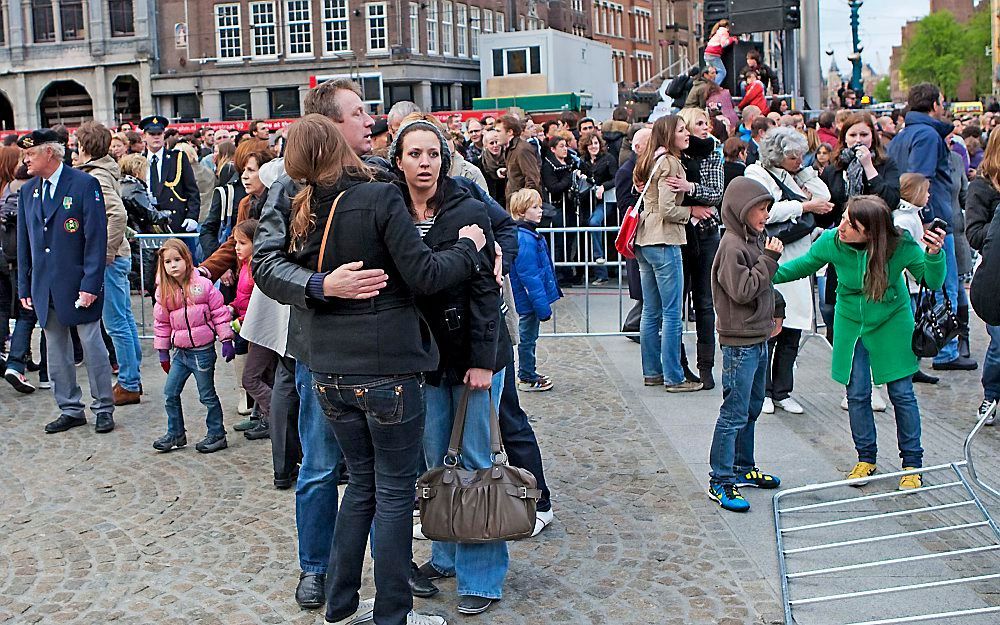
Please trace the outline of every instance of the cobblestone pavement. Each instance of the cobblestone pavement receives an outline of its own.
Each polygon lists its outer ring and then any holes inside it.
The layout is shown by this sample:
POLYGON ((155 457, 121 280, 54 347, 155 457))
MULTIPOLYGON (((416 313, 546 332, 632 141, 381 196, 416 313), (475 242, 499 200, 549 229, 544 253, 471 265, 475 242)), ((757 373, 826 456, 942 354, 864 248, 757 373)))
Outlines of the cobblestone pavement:
MULTIPOLYGON (((3 385, 0 398, 0 623, 114 623, 177 624, 322 623, 321 613, 298 610, 292 597, 298 573, 292 492, 272 489, 268 442, 251 442, 231 433, 229 450, 204 457, 190 448, 161 456, 149 447, 165 426, 160 394, 164 378, 147 355, 144 403, 117 411, 118 430, 98 437, 90 426, 55 435, 44 435, 41 426, 55 415, 54 402, 46 391, 22 397, 3 385)), ((640 404, 625 394, 620 374, 609 366, 598 342, 584 339, 542 339, 538 347, 539 368, 557 380, 554 391, 521 396, 540 438, 557 521, 538 538, 513 544, 504 600, 483 617, 457 616, 453 581, 444 581, 438 598, 416 601, 417 610, 446 615, 452 623, 530 624, 543 623, 722 625, 781 622, 780 602, 775 594, 776 571, 761 571, 697 485, 679 453, 640 404)), ((968 425, 968 409, 979 402, 976 377, 964 375, 921 395, 921 400, 959 407, 928 427, 928 437, 957 437, 968 425)), ((851 452, 842 421, 817 425, 816 445, 837 454, 851 452)), ((199 439, 204 430, 193 384, 184 398, 190 437, 199 439)), ((225 367, 217 374, 228 426, 235 423, 235 395, 226 383, 231 375, 225 367)), ((717 414, 718 401, 714 396, 703 407, 707 419, 717 414)), ((422 562, 429 554, 428 543, 416 543, 416 558, 422 562)), ((361 596, 374 593, 369 570, 361 596)), ((994 436, 984 454, 1000 451, 994 436)), ((804 430, 815 426, 806 421, 789 426, 804 430)))

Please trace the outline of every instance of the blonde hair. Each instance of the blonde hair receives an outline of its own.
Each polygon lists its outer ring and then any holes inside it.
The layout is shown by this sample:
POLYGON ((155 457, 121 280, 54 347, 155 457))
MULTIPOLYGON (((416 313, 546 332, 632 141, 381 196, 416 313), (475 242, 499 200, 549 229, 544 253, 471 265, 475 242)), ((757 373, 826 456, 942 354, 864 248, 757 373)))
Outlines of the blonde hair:
POLYGON ((197 151, 193 145, 187 142, 178 142, 174 147, 175 150, 179 151, 186 156, 192 166, 198 162, 197 151))
POLYGON ((694 126, 699 118, 703 118, 706 122, 710 130, 712 126, 711 120, 708 114, 705 110, 700 108, 689 107, 682 109, 677 113, 684 121, 689 131, 694 132, 694 126))
POLYGON ((917 205, 916 199, 929 192, 930 182, 926 177, 918 173, 907 173, 900 176, 900 197, 907 202, 917 205))
POLYGON ((508 203, 510 212, 513 218, 518 219, 522 218, 528 209, 532 206, 542 202, 541 196, 537 190, 530 188, 523 188, 512 195, 508 203))
POLYGON ((171 310, 183 305, 186 298, 190 280, 190 273, 194 267, 192 254, 186 243, 176 238, 171 238, 164 242, 157 253, 157 264, 156 273, 158 286, 158 303, 166 309, 171 310), (164 264, 164 257, 167 251, 173 251, 179 254, 181 258, 185 263, 187 271, 178 279, 171 276, 167 273, 164 264))
POLYGON ((990 133, 984 152, 982 161, 979 168, 979 175, 987 179, 992 185, 996 189, 1000 190, 1000 132, 993 132, 990 133))
POLYGON ((126 153, 118 162, 122 175, 128 175, 147 183, 146 177, 149 164, 145 156, 139 153, 126 153))

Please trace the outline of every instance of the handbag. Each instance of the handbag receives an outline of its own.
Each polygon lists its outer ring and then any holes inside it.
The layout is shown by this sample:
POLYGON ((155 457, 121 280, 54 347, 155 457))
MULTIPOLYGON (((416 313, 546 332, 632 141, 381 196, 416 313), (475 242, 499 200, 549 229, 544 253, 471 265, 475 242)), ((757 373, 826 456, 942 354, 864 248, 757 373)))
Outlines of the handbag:
POLYGON ((467 386, 460 399, 455 416, 449 446, 443 466, 430 469, 419 478, 417 488, 423 533, 428 539, 446 542, 469 543, 484 543, 528 538, 534 530, 537 501, 541 494, 534 476, 526 470, 510 466, 500 440, 498 417, 491 398, 490 403, 490 437, 492 466, 485 469, 469 470, 458 467, 462 439, 471 390, 467 386))
POLYGON ((959 325, 956 317, 952 310, 951 303, 948 297, 943 297, 943 303, 938 304, 936 293, 928 289, 921 283, 915 314, 915 325, 911 342, 912 349, 915 355, 920 358, 930 358, 936 356, 945 345, 959 334, 959 325))
POLYGON ((623 213, 618 234, 615 241, 615 247, 621 256, 627 259, 635 259, 634 245, 644 201, 644 194, 649 185, 656 170, 665 156, 661 156, 654 164, 643 190, 639 195, 636 204, 623 213))
MULTIPOLYGON (((816 227, 815 217, 813 213, 803 212, 797 219, 765 225, 766 236, 778 238, 785 246, 810 235, 816 227)), ((794 192, 769 170, 764 168, 781 190, 782 194, 779 201, 805 201, 806 198, 794 192)))

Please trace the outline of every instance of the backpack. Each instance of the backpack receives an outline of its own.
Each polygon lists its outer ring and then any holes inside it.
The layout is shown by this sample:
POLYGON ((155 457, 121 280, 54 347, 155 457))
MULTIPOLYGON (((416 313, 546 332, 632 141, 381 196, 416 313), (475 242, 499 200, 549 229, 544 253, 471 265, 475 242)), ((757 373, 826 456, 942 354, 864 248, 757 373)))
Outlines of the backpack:
POLYGON ((692 78, 688 74, 683 74, 673 78, 666 88, 665 93, 667 95, 674 99, 678 99, 681 95, 690 90, 690 83, 692 82, 692 78))
POLYGON ((220 198, 221 211, 220 216, 220 224, 217 239, 220 245, 229 239, 232 234, 235 223, 235 211, 234 202, 235 190, 233 184, 227 184, 216 187, 213 193, 218 193, 220 198))

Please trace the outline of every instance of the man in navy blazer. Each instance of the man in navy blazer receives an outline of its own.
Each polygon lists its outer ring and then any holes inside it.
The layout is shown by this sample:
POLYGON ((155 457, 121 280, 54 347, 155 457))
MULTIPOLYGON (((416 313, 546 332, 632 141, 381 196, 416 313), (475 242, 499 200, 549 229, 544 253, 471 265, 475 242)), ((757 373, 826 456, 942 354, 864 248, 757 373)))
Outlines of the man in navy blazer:
POLYGON ((49 373, 60 415, 44 427, 47 433, 60 432, 86 424, 85 408, 76 378, 70 329, 76 325, 83 348, 93 402, 91 408, 96 416, 95 432, 104 433, 114 430, 111 366, 100 328, 107 243, 107 225, 104 201, 99 182, 89 175, 63 164, 65 149, 55 132, 44 128, 21 137, 17 145, 25 150, 23 160, 32 179, 19 190, 18 225, 18 285, 22 306, 34 310, 46 336, 49 373))

